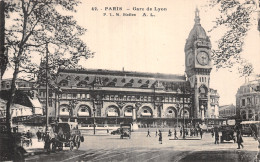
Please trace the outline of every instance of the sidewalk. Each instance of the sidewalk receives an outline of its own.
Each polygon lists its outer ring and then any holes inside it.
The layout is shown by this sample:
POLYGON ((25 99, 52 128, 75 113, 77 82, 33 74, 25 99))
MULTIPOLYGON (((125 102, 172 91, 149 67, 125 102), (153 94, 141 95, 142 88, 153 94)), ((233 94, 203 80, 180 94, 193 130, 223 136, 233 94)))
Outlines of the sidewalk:
POLYGON ((32 145, 31 145, 28 147, 24 146, 24 148, 27 152, 27 156, 32 155, 34 155, 43 153, 47 152, 44 150, 44 141, 39 141, 39 143, 37 138, 32 138, 32 145))

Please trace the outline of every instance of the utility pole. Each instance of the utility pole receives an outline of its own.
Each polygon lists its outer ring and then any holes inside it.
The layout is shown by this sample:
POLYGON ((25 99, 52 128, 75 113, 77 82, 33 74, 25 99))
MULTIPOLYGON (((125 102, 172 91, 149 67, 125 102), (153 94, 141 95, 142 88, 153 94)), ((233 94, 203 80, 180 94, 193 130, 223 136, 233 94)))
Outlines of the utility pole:
POLYGON ((48 83, 48 52, 49 54, 48 47, 48 42, 46 45, 46 133, 48 129, 49 120, 48 113, 48 100, 49 96, 48 83))

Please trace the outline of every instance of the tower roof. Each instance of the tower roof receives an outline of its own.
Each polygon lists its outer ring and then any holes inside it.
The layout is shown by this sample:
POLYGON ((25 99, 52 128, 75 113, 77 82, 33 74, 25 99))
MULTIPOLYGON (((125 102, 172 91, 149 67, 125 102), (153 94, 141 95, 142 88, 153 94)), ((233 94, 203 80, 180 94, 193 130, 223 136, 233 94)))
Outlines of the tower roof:
POLYGON ((209 42, 210 42, 210 41, 203 27, 201 26, 200 21, 199 12, 198 8, 196 8, 195 13, 195 20, 194 18, 195 23, 192 29, 189 34, 187 41, 186 39, 185 51, 193 47, 195 41, 198 40, 205 40, 209 42))

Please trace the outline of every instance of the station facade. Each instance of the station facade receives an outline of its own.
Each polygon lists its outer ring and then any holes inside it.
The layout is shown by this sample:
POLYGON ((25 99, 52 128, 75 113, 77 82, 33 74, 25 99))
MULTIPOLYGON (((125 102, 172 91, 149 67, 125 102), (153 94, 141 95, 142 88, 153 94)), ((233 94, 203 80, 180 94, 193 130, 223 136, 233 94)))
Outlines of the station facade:
MULTIPOLYGON (((218 104, 219 96, 216 90, 210 88, 210 73, 212 68, 211 47, 211 43, 209 38, 200 23, 199 10, 195 11, 195 24, 189 35, 184 49, 185 55, 185 75, 181 75, 124 71, 117 71, 97 69, 96 70, 88 69, 60 69, 58 78, 54 83, 61 88, 61 94, 57 94, 54 90, 49 100, 49 115, 53 117, 58 117, 62 120, 75 119, 80 123, 90 124, 94 123, 106 125, 133 122, 137 123, 139 127, 175 126, 182 122, 191 123, 196 123, 208 120, 216 120, 218 117, 218 104)), ((46 100, 46 91, 44 86, 38 88, 39 96, 44 106, 46 100)))

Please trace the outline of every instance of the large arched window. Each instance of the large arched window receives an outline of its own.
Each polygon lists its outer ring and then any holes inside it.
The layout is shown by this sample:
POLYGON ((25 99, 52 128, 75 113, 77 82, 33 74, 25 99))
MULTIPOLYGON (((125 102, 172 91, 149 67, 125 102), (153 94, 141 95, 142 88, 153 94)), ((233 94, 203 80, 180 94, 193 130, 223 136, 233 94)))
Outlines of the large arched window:
POLYGON ((81 105, 79 108, 78 112, 78 116, 90 116, 90 108, 89 107, 85 105, 81 105))
POLYGON ((152 109, 150 107, 146 106, 144 106, 141 110, 141 116, 144 117, 152 117, 152 109))
POLYGON ((117 107, 115 106, 110 106, 109 108, 108 106, 107 112, 107 116, 110 117, 115 117, 119 116, 119 111, 117 107))
POLYGON ((168 118, 172 118, 176 117, 176 112, 175 108, 171 107, 169 107, 168 109, 167 107, 166 114, 167 119, 168 118))
POLYGON ((69 112, 68 105, 61 105, 60 108, 60 116, 69 116, 69 112))

